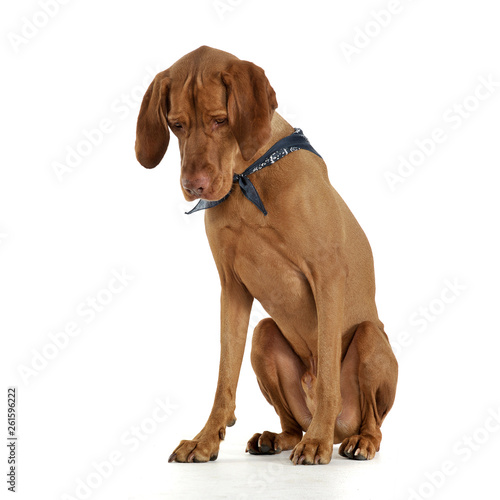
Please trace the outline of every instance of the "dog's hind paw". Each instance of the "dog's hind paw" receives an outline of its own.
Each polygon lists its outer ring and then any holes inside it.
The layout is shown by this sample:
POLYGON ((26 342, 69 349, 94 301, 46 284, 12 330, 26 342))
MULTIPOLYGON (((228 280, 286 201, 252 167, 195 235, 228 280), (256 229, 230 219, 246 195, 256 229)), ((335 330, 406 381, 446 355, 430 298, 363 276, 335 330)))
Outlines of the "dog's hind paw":
POLYGON ((339 454, 350 459, 359 460, 370 460, 374 458, 377 450, 371 439, 369 437, 361 435, 355 435, 348 438, 344 439, 339 448, 339 454))
POLYGON ((268 455, 277 454, 284 450, 292 449, 301 439, 301 435, 297 434, 292 434, 287 432, 283 432, 279 434, 273 432, 265 431, 262 434, 258 433, 254 434, 247 444, 246 451, 253 455, 268 455))

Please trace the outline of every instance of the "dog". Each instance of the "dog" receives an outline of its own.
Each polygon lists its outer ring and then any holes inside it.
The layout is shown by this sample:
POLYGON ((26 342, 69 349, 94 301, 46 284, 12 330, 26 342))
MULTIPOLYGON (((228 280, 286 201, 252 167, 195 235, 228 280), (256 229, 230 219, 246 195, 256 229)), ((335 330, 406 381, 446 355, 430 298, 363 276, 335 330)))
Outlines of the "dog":
POLYGON ((276 454, 290 449, 292 464, 327 464, 331 460, 334 444, 340 443, 339 455, 356 460, 373 459, 381 444, 381 424, 394 403, 399 368, 376 308, 373 257, 367 238, 347 206, 329 182, 326 164, 299 129, 295 129, 276 112, 277 98, 262 68, 223 51, 203 46, 179 59, 168 69, 157 74, 144 95, 138 118, 135 150, 138 161, 146 168, 154 168, 162 159, 169 144, 169 128, 179 141, 181 164, 180 185, 186 201, 199 200, 194 212, 205 208, 206 233, 221 281, 221 346, 219 376, 212 411, 203 429, 191 440, 183 440, 172 453, 168 462, 205 462, 216 459, 227 428, 235 423, 235 397, 253 300, 258 300, 270 317, 260 321, 253 332, 251 362, 264 398, 274 407, 280 419, 282 431, 256 433, 248 440, 246 451, 254 455, 276 454))

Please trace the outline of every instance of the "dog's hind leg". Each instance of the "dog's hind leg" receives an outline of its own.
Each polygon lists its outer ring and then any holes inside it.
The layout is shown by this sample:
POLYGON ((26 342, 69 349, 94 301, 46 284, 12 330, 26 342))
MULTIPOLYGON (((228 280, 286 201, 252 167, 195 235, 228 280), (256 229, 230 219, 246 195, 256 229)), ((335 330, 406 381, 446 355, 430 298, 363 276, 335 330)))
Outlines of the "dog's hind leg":
POLYGON ((306 396, 301 384, 302 377, 306 372, 305 366, 284 337, 275 322, 270 317, 261 321, 255 328, 252 343, 251 361, 261 390, 266 399, 275 409, 280 419, 282 428, 282 433, 267 432, 254 434, 247 444, 247 450, 252 454, 272 454, 291 449, 301 440, 302 434, 308 427, 312 417, 306 402, 306 396))
POLYGON ((354 412, 359 416, 359 429, 350 436, 343 439, 338 454, 348 458, 360 460, 372 459, 379 450, 382 437, 380 428, 385 417, 393 405, 395 395, 398 369, 396 360, 385 333, 375 323, 366 321, 358 326, 343 362, 343 368, 349 368, 343 371, 342 376, 357 384, 359 392, 359 411, 354 412))

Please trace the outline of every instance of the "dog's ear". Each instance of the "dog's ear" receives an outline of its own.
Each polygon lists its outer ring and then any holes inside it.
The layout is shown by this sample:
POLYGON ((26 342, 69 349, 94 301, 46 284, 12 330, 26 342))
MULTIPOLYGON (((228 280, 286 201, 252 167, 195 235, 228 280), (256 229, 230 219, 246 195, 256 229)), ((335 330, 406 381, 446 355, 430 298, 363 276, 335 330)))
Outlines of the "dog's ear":
POLYGON ((242 155, 245 160, 251 159, 260 148, 271 138, 271 121, 274 110, 278 107, 275 93, 262 69, 251 62, 243 61, 235 61, 221 74, 227 93, 227 99, 228 121, 234 136, 238 143, 242 155))
POLYGON ((169 141, 169 133, 166 116, 167 112, 167 99, 170 80, 168 77, 168 69, 157 75, 145 93, 140 109, 137 124, 135 150, 137 159, 145 168, 153 168, 161 161, 167 149, 169 141))

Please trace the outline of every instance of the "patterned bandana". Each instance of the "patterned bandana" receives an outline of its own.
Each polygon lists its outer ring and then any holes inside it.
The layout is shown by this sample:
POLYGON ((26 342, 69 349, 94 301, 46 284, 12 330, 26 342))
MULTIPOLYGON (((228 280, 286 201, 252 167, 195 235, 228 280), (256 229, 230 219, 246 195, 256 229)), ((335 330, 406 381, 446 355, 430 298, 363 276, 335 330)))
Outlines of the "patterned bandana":
MULTIPOLYGON (((295 131, 290 135, 282 139, 272 146, 266 153, 250 166, 241 174, 234 174, 233 179, 233 183, 238 183, 245 197, 257 206, 261 210, 264 215, 268 214, 254 186, 248 178, 249 175, 274 163, 290 153, 302 149, 308 150, 321 158, 319 154, 311 145, 303 133, 301 129, 295 128, 295 131)), ((191 214, 195 212, 213 207, 223 202, 231 195, 232 188, 229 193, 221 199, 217 201, 200 200, 194 208, 185 214, 191 214)))

